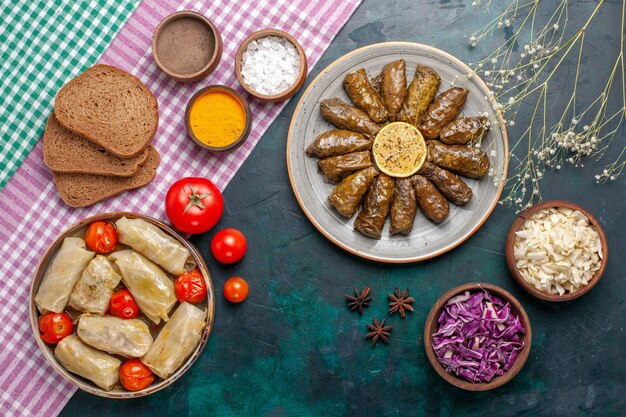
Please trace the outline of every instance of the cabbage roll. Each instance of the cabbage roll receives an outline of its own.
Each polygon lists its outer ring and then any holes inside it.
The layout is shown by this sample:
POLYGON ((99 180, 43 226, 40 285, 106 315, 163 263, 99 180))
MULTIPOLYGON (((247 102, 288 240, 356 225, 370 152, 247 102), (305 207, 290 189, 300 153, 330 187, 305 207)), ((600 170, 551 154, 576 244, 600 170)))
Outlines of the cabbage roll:
POLYGON ((129 246, 163 268, 167 271, 175 275, 179 275, 185 272, 185 266, 190 258, 190 252, 174 238, 155 226, 142 219, 130 219, 123 217, 116 222, 116 224, 119 242, 129 246))
POLYGON ((69 305, 78 311, 103 315, 107 308, 111 297, 115 289, 119 284, 122 277, 116 272, 108 259, 102 255, 98 255, 91 260, 74 287, 69 300, 69 305))
POLYGON ((93 348, 84 343, 75 335, 70 335, 61 340, 57 345, 54 352, 56 358, 65 369, 91 381, 104 390, 109 390, 119 382, 119 368, 121 364, 120 360, 110 355, 93 348))
POLYGON ((141 311, 152 321, 156 324, 159 324, 161 319, 168 322, 168 314, 170 310, 176 302, 173 282, 161 268, 140 254, 131 250, 117 251, 108 257, 116 263, 122 274, 122 281, 131 293, 141 311))
POLYGON ((151 369, 155 374, 164 379, 168 377, 173 373, 187 360, 197 347, 201 339, 203 330, 205 326, 207 313, 200 309, 184 301, 176 310, 173 314, 170 321, 163 327, 146 355, 140 359, 143 363, 151 369))
POLYGON ((112 354, 116 354, 128 357, 141 357, 147 353, 153 341, 148 325, 144 321, 137 319, 122 319, 117 317, 109 316, 104 317, 83 315, 79 320, 77 330, 77 334, 83 342, 95 348, 112 354))
POLYGON ((49 266, 41 283, 34 301, 41 313, 52 312, 61 313, 65 308, 74 286, 91 259, 95 256, 95 253, 87 250, 84 240, 80 238, 68 237, 63 240, 62 245, 49 266))

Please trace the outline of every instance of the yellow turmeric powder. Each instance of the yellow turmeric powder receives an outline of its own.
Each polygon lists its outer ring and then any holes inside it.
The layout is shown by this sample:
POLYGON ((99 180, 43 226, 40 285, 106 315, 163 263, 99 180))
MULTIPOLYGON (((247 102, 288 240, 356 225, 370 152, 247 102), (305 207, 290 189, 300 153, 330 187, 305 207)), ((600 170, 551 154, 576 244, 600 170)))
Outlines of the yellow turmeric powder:
POLYGON ((217 147, 224 147, 229 145, 236 141, 242 134, 246 123, 246 116, 244 108, 238 99, 228 92, 220 91, 211 91, 209 90, 196 99, 191 108, 190 113, 190 122, 191 128, 195 136, 202 142, 210 146, 217 147))

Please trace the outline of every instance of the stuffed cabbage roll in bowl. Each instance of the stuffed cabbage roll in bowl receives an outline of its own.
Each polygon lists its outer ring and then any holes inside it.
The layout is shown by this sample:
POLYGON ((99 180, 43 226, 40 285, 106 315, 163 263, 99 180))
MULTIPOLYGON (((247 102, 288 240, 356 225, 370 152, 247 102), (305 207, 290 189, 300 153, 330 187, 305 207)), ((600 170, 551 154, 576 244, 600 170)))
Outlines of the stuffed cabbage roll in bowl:
POLYGON ((201 354, 211 330, 214 316, 214 292, 210 274, 202 257, 195 247, 171 228, 157 220, 141 214, 125 213, 104 213, 82 220, 70 227, 53 242, 39 263, 31 287, 29 305, 31 326, 36 340, 47 361, 55 371, 79 388, 89 393, 106 398, 130 398, 148 395, 170 385, 189 369, 201 354), (192 275, 204 283, 204 297, 199 301, 177 300, 174 288, 175 281, 192 275), (147 374, 145 378, 132 378, 138 367, 147 374))

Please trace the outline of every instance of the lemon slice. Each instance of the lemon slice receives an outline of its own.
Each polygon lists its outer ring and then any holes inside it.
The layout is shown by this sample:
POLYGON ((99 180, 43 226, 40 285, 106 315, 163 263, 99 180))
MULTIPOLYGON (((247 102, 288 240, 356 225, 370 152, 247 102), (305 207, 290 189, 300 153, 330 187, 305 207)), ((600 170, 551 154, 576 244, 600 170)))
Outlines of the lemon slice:
POLYGON ((383 127, 378 133, 374 141, 372 151, 375 163, 380 171, 392 177, 403 178, 408 177, 416 173, 422 166, 425 161, 427 153, 426 143, 422 135, 417 128, 407 123, 399 122, 393 122, 383 127))

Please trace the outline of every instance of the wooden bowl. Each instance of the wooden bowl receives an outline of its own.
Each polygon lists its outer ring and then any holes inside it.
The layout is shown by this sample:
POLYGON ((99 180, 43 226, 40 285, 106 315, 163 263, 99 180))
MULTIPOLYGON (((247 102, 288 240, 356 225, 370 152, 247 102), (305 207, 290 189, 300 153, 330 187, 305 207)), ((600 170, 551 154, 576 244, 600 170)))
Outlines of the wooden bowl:
POLYGON ((214 85, 200 89, 192 96, 187 105, 185 113, 185 124, 188 135, 196 144, 214 153, 221 153, 234 150, 243 144, 248 139, 252 124, 252 114, 248 104, 239 93, 228 87, 221 85, 214 85), (222 147, 211 146, 201 141, 195 134, 191 126, 190 117, 191 109, 196 100, 202 95, 210 91, 221 91, 229 94, 239 101, 245 111, 246 120, 244 128, 240 137, 230 144, 222 147))
POLYGON ((278 102, 283 101, 295 95, 305 82, 308 70, 308 66, 306 56, 301 46, 295 38, 289 34, 283 31, 275 29, 264 29, 254 33, 244 40, 237 50, 235 61, 235 71, 237 78, 244 89, 252 96, 262 101, 269 102, 278 102), (293 85, 284 92, 273 95, 266 95, 258 93, 245 83, 241 74, 242 62, 242 57, 248 46, 251 41, 269 36, 274 36, 286 39, 296 47, 300 58, 300 71, 293 85))
POLYGON ((200 356, 207 342, 213 324, 215 308, 214 291, 210 273, 200 253, 193 245, 164 223, 145 215, 127 212, 111 212, 96 215, 79 221, 64 232, 50 245, 38 266, 31 286, 29 304, 30 321, 35 339, 44 356, 53 369, 78 388, 88 393, 105 398, 124 399, 142 397, 161 390, 173 383, 185 373, 200 356), (165 380, 159 379, 143 390, 132 392, 119 389, 107 391, 97 386, 90 381, 68 371, 58 362, 54 355, 54 346, 49 345, 41 340, 38 324, 40 315, 34 301, 37 290, 50 263, 59 249, 65 237, 80 235, 89 224, 97 220, 114 221, 124 216, 131 218, 140 218, 158 227, 173 237, 189 250, 195 262, 205 278, 207 285, 207 297, 202 306, 207 311, 206 324, 200 341, 194 352, 180 368, 165 380))
POLYGON ((220 32, 210 20, 201 14, 193 11, 179 11, 168 16, 159 23, 152 37, 152 53, 157 66, 170 77, 177 81, 184 82, 193 82, 201 80, 213 72, 221 60, 223 45, 220 32), (171 68, 173 58, 178 58, 175 65, 188 66, 193 69, 186 71, 180 68, 171 68), (188 39, 180 39, 181 34, 186 34, 188 39), (205 40, 206 34, 203 30, 209 33, 210 38, 205 40), (192 21, 197 21, 201 25, 195 25, 192 21))
POLYGON ((529 355, 531 346, 532 336, 532 332, 530 322, 527 314, 521 304, 515 297, 505 290, 500 287, 486 283, 468 283, 456 287, 450 290, 440 297, 432 308, 426 320, 424 331, 424 345, 427 357, 432 366, 435 370, 444 380, 457 387, 465 390, 474 391, 484 391, 494 389, 503 385, 512 379, 523 367, 529 355), (453 297, 466 291, 476 291, 482 289, 486 290, 502 299, 503 301, 511 303, 511 311, 520 317, 521 325, 526 329, 526 333, 522 338, 524 346, 515 361, 512 367, 504 375, 496 376, 488 383, 473 383, 465 379, 452 374, 449 374, 437 359, 432 344, 432 334, 438 330, 438 318, 444 304, 453 297))
POLYGON ((608 258, 608 246, 604 230, 596 218, 589 211, 574 203, 561 200, 553 200, 540 203, 533 206, 522 212, 513 223, 509 231, 505 244, 505 252, 508 269, 515 280, 525 291, 542 300, 558 302, 572 300, 581 296, 588 292, 597 284, 604 272, 608 258), (545 209, 563 207, 579 211, 585 215, 600 237, 603 254, 603 258, 599 269, 587 285, 572 293, 566 293, 562 295, 546 293, 537 289, 526 281, 521 275, 517 267, 514 254, 515 234, 521 228, 525 221, 535 213, 545 209))

